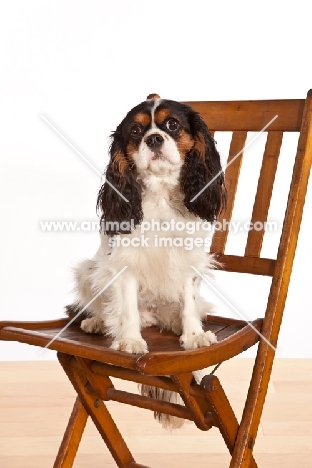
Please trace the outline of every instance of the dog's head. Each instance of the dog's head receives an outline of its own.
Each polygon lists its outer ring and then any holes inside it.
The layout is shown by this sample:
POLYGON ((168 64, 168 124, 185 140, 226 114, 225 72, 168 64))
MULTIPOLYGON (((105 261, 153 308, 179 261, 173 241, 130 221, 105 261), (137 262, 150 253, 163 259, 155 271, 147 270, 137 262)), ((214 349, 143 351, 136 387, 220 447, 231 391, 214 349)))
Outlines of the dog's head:
MULTIPOLYGON (((174 173, 184 197, 184 204, 190 212, 204 220, 213 222, 224 207, 226 196, 224 184, 224 175, 221 167, 219 153, 204 121, 191 107, 174 101, 160 99, 158 95, 149 95, 147 100, 132 109, 118 126, 112 137, 112 143, 110 149, 110 160, 106 173, 106 180, 99 192, 97 204, 102 214, 101 221, 109 222, 128 223, 132 220, 132 225, 139 225, 143 218, 142 205, 142 183, 152 175, 163 177, 174 173)), ((116 234, 119 229, 106 229, 107 234, 116 234)))

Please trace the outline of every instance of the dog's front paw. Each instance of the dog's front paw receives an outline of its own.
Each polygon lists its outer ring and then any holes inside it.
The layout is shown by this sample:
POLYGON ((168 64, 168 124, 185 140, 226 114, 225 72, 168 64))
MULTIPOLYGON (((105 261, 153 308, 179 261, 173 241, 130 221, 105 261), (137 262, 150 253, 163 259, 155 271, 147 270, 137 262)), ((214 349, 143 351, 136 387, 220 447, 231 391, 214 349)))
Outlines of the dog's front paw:
POLYGON ((111 348, 116 350, 123 351, 133 354, 145 354, 148 352, 147 343, 142 338, 140 339, 135 339, 127 338, 129 339, 114 340, 111 346, 111 348))
POLYGON ((209 346, 217 342, 217 338, 215 334, 210 331, 204 332, 204 331, 200 333, 189 333, 183 334, 180 338, 180 343, 183 348, 187 350, 194 349, 206 346, 209 346))
POLYGON ((84 319, 81 323, 81 329, 87 333, 100 334, 105 334, 105 328, 104 321, 101 319, 97 317, 92 317, 90 318, 84 319))

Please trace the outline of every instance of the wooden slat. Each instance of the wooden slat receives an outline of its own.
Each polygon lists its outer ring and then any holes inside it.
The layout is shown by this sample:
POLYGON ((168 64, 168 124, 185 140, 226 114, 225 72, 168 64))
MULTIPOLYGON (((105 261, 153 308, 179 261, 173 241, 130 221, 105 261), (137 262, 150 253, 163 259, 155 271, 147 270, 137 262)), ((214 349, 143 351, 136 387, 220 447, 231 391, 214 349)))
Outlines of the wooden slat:
POLYGON ((137 383, 144 384, 171 391, 178 391, 170 378, 166 377, 148 376, 144 376, 135 371, 128 369, 123 368, 109 364, 101 363, 93 360, 91 367, 92 372, 99 375, 104 376, 109 376, 120 379, 132 381, 137 383))
POLYGON ((186 407, 174 403, 170 403, 162 400, 158 400, 148 397, 112 388, 107 390, 107 396, 108 400, 119 402, 133 406, 136 406, 140 408, 149 409, 149 410, 167 414, 181 418, 186 419, 193 421, 192 413, 186 407))
MULTIPOLYGON (((263 227, 267 218, 273 187, 282 140, 284 132, 278 131, 268 132, 268 135, 258 183, 252 215, 251 223, 252 227, 256 222, 261 222, 263 227)), ((259 257, 261 251, 264 234, 264 229, 259 230, 251 229, 248 233, 245 255, 259 257)))
POLYGON ((243 273, 253 274, 260 275, 269 276, 273 276, 276 261, 272 259, 255 257, 243 257, 232 255, 217 255, 216 259, 221 263, 223 271, 243 273))
POLYGON ((251 101, 226 101, 222 102, 218 101, 203 102, 199 101, 195 102, 185 102, 189 105, 196 111, 199 112, 206 123, 209 129, 217 131, 260 131, 276 114, 279 117, 270 125, 269 130, 276 131, 300 131, 302 117, 305 100, 289 99, 291 100, 273 100, 251 101))
MULTIPOLYGON (((242 160, 243 155, 243 151, 247 136, 247 132, 243 131, 239 132, 233 132, 225 174, 225 182, 228 196, 226 209, 219 219, 220 222, 231 220, 232 213, 238 181, 242 160)), ((224 253, 229 228, 225 225, 225 229, 216 231, 213 237, 210 251, 213 252, 224 253)))

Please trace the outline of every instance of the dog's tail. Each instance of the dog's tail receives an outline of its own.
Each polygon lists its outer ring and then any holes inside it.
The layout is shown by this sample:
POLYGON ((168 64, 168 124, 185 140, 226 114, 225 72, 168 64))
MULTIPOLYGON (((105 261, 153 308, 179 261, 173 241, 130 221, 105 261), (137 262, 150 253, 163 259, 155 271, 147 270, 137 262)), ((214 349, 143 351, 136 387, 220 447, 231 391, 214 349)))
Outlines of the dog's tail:
MULTIPOLYGON (((164 401, 171 403, 177 404, 184 405, 183 401, 179 393, 150 386, 141 384, 140 383, 139 388, 141 395, 151 398, 164 401)), ((164 429, 169 429, 169 430, 181 428, 185 421, 185 419, 155 411, 154 414, 155 419, 159 421, 164 429)), ((194 371, 193 374, 195 381, 199 384, 204 376, 208 373, 208 369, 201 369, 203 370, 194 371)))
MULTIPOLYGON (((183 404, 182 399, 178 393, 171 391, 151 386, 140 384, 139 388, 141 395, 151 398, 168 402, 178 404, 183 404)), ((155 411, 154 414, 155 419, 159 421, 164 429, 177 429, 182 427, 185 420, 182 418, 155 411)))
POLYGON ((65 312, 68 317, 74 321, 71 323, 77 324, 79 325, 84 319, 90 316, 90 312, 86 309, 85 311, 83 307, 78 301, 70 305, 65 306, 65 312))

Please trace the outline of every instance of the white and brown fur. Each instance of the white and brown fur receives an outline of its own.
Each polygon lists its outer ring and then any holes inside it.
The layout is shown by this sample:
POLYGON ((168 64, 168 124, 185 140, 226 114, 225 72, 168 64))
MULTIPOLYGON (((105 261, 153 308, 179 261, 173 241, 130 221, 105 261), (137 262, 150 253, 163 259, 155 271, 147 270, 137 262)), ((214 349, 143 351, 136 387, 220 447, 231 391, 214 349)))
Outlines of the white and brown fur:
MULTIPOLYGON (((92 259, 81 262, 75 270, 77 297, 77 303, 66 308, 71 316, 83 308, 126 266, 125 271, 96 299, 88 306, 86 317, 81 323, 81 328, 88 333, 104 333, 113 337, 112 349, 138 354, 149 352, 147 345, 141 335, 141 329, 153 325, 172 331, 180 336, 181 346, 185 349, 192 349, 216 343, 216 336, 211 332, 202 330, 202 319, 212 312, 212 306, 199 295, 200 278, 190 266, 194 266, 201 274, 210 274, 215 265, 214 257, 206 253, 204 247, 195 247, 189 250, 182 247, 158 247, 154 245, 155 237, 191 237, 184 231, 147 231, 144 235, 149 241, 149 246, 111 246, 118 237, 141 238, 140 225, 146 221, 204 221, 213 222, 224 206, 226 195, 219 157, 214 141, 201 117, 189 107, 174 101, 162 100, 156 95, 150 95, 148 99, 131 110, 112 135, 109 164, 106 173, 106 180, 98 194, 98 206, 103 224, 100 247, 92 259), (134 229, 122 230, 104 224, 110 221, 133 223, 134 229), (214 176, 218 176, 193 203, 192 199, 214 176), (107 180, 127 198, 128 203, 109 185, 107 180)), ((170 420, 166 414, 163 418, 164 425, 176 425, 176 418, 170 420)), ((193 236, 207 238, 207 231, 195 231, 193 236)), ((169 399, 164 393, 155 392, 156 397, 169 399)), ((145 387, 141 393, 150 394, 150 389, 145 387)))

